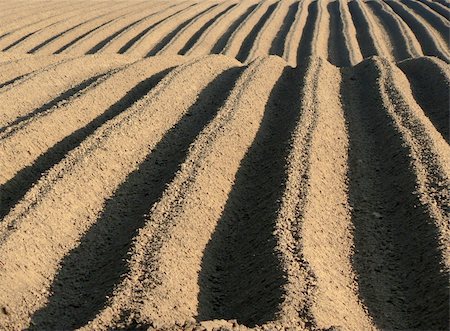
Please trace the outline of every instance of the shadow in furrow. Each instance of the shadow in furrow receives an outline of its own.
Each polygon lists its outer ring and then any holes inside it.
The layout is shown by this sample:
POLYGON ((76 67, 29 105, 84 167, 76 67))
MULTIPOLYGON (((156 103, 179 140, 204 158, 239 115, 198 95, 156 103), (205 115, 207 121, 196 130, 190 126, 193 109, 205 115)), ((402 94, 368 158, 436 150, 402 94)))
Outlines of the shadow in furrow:
MULTIPOLYGON (((153 13, 135 21, 120 29, 111 35, 101 41, 94 46, 85 53, 87 55, 96 53, 104 47, 118 36, 124 32, 130 29, 134 26, 147 19, 154 16, 162 11, 158 11, 153 13)), ((178 4, 176 4, 163 9, 164 10, 168 10, 174 7, 178 4)))
POLYGON ((101 216, 83 237, 79 246, 70 252, 62 262, 60 270, 52 286, 53 293, 47 306, 36 313, 32 319, 36 329, 71 329, 80 327, 93 318, 106 302, 108 296, 112 294, 113 289, 128 271, 126 259, 134 238, 139 230, 144 224, 152 206, 160 198, 169 182, 173 179, 187 155, 190 144, 215 115, 228 96, 228 86, 232 86, 242 70, 241 68, 232 68, 219 75, 201 92, 196 102, 175 126, 171 128, 140 165, 138 169, 131 173, 107 202, 101 216))
POLYGON ((415 1, 407 0, 408 1, 403 0, 402 2, 408 7, 413 10, 416 14, 420 16, 434 28, 435 28, 437 32, 441 35, 444 40, 449 41, 450 33, 448 25, 435 13, 430 9, 426 6, 420 3, 415 1))
POLYGON ((180 13, 181 13, 198 4, 194 3, 189 6, 178 11, 168 16, 149 26, 128 41, 125 45, 120 48, 118 52, 119 54, 123 54, 130 48, 138 41, 142 38, 150 31, 164 22, 180 13))
POLYGON ((436 44, 435 39, 431 33, 414 15, 404 8, 401 4, 396 2, 397 1, 386 0, 386 2, 393 10, 411 29, 415 35, 420 44, 425 55, 434 56, 438 57, 445 61, 448 61, 446 55, 440 50, 438 45, 436 44))
POLYGON ((394 17, 389 13, 385 11, 380 3, 376 1, 369 1, 365 3, 371 8, 371 9, 381 22, 385 28, 384 30, 389 34, 386 37, 390 39, 392 47, 392 51, 394 58, 398 61, 406 59, 412 57, 408 50, 408 46, 406 38, 394 17))
POLYGON ((40 107, 25 115, 17 118, 6 126, 0 128, 0 134, 8 130, 7 134, 1 135, 1 139, 4 139, 10 136, 16 132, 21 128, 20 124, 24 122, 37 115, 47 112, 55 106, 64 101, 73 97, 99 80, 104 77, 108 75, 108 73, 103 73, 88 79, 75 86, 64 92, 54 99, 40 107))
POLYGON ((59 142, 44 153, 30 166, 25 168, 20 171, 10 180, 0 187, 0 219, 4 218, 9 212, 20 200, 42 175, 42 174, 64 158, 67 153, 78 145, 104 123, 113 118, 125 110, 147 93, 173 68, 170 68, 156 74, 141 82, 132 89, 121 99, 84 127, 76 131, 59 142))
POLYGON ((178 33, 180 31, 189 24, 196 19, 206 13, 210 11, 218 5, 214 3, 214 5, 198 13, 194 16, 180 24, 180 25, 168 34, 151 50, 147 53, 146 57, 154 56, 170 42, 178 33))
POLYGON ((370 30, 369 24, 361 8, 361 2, 354 0, 348 3, 348 7, 356 30, 356 36, 363 58, 367 58, 378 54, 374 41, 371 35, 370 30))
POLYGON ((294 2, 296 3, 291 4, 285 17, 281 27, 274 39, 271 45, 270 49, 269 54, 273 55, 277 55, 281 57, 284 55, 284 48, 286 41, 287 36, 295 20, 295 17, 299 7, 299 2, 294 2))
POLYGON ((37 30, 30 33, 29 33, 15 41, 6 47, 1 50, 3 51, 7 51, 23 41, 31 36, 41 30, 37 30))
POLYGON ((369 72, 359 72, 360 68, 343 72, 341 93, 349 135, 349 201, 352 208, 352 220, 354 227, 355 250, 353 264, 358 276, 359 293, 379 329, 401 329, 442 330, 448 328, 449 308, 448 275, 441 269, 437 230, 425 206, 421 203, 417 194, 416 177, 411 165, 410 151, 403 143, 403 138, 393 125, 392 121, 383 109, 380 92, 375 84, 377 76, 369 72))
POLYGON ((117 18, 108 21, 80 35, 74 39, 70 42, 60 48, 53 53, 54 54, 58 54, 62 52, 76 43, 80 40, 84 38, 90 34, 101 28, 106 25, 116 20, 117 20, 117 18))
POLYGON ((308 13, 307 18, 302 34, 299 46, 297 52, 297 65, 299 65, 308 57, 312 55, 313 40, 315 32, 315 26, 318 16, 318 1, 316 0, 311 3, 308 8, 308 13))
POLYGON ((299 115, 300 103, 296 87, 292 86, 294 79, 294 71, 290 68, 286 68, 280 79, 274 87, 269 98, 262 121, 252 145, 241 162, 234 184, 214 233, 205 249, 198 281, 200 289, 198 300, 198 320, 227 319, 235 319, 240 323, 251 327, 274 319, 283 297, 282 289, 285 282, 285 274, 281 266, 281 262, 276 252, 275 224, 285 186, 286 176, 286 160, 289 151, 290 139, 299 115))
POLYGON ((342 20, 338 1, 333 1, 328 4, 327 8, 330 16, 330 31, 328 39, 328 61, 334 65, 339 67, 351 65, 349 51, 347 47, 344 35, 344 28, 342 20))
POLYGON ((219 18, 236 6, 238 4, 232 4, 232 5, 226 8, 226 9, 215 16, 206 23, 196 32, 192 36, 178 53, 178 54, 183 55, 190 50, 192 46, 196 43, 205 31, 219 18))
POLYGON ((256 4, 251 6, 239 17, 239 18, 232 23, 224 34, 220 37, 216 43, 212 48, 211 53, 213 54, 217 54, 221 53, 232 35, 235 31, 246 18, 254 11, 257 6, 256 4))
POLYGON ((436 2, 424 0, 418 0, 421 2, 426 5, 430 8, 436 13, 440 15, 447 20, 450 20, 450 13, 449 9, 436 2))
POLYGON ((246 61, 252 48, 254 45, 255 40, 257 36, 261 31, 265 23, 267 22, 274 11, 278 3, 274 3, 268 7, 265 13, 261 17, 247 36, 243 41, 238 53, 236 57, 239 61, 243 62, 246 61))

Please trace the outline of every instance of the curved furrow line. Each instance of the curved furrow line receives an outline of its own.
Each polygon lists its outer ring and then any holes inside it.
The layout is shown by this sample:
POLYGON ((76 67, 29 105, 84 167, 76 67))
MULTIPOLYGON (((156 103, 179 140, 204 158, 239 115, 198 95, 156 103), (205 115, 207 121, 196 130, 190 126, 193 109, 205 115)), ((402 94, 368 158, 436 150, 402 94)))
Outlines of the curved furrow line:
MULTIPOLYGON (((134 64, 127 65, 123 68, 113 70, 73 96, 69 96, 55 107, 44 109, 38 115, 10 129, 7 133, 2 135, 0 143, 3 153, 5 168, 12 168, 15 172, 14 176, 5 182, 0 189, 0 218, 3 218, 24 195, 39 178, 44 173, 63 158, 67 153, 78 145, 99 127, 123 111, 127 106, 137 101, 137 96, 145 94, 173 67, 182 59, 175 58, 157 62, 152 60, 140 61, 134 64), (113 96, 107 99, 100 97, 106 95, 113 96), (115 87, 114 93, 109 92, 115 87), (89 112, 79 110, 89 109, 89 112)), ((76 88, 81 89, 86 84, 82 83, 76 88)))
MULTIPOLYGON (((245 41, 250 38, 250 43, 252 35, 255 36, 258 31, 262 26, 272 11, 274 10, 276 1, 268 0, 270 1, 263 1, 258 3, 256 7, 252 11, 236 28, 232 33, 229 38, 221 53, 231 57, 237 58, 238 54, 243 48, 245 51, 244 45, 245 41), (259 27, 255 30, 255 26, 259 27)), ((250 47, 246 44, 246 48, 250 47)))
POLYGON ((216 4, 195 16, 188 23, 184 22, 174 30, 167 35, 165 39, 160 42, 160 46, 155 46, 156 53, 152 50, 148 55, 155 54, 161 55, 166 54, 177 54, 186 43, 194 35, 200 32, 201 33, 203 29, 206 29, 205 24, 212 20, 213 21, 216 16, 221 14, 229 8, 231 2, 224 2, 222 3, 216 4))
MULTIPOLYGON (((216 56, 212 56, 182 66, 174 70, 146 95, 134 95, 131 100, 133 105, 126 103, 122 105, 123 111, 100 127, 41 178, 31 189, 16 207, 8 214, 0 225, 0 250, 2 258, 2 266, 0 276, 1 306, 15 314, 2 317, 3 325, 17 328, 32 327, 39 329, 48 329, 47 325, 82 326, 90 316, 84 315, 74 321, 61 315, 42 323, 38 316, 49 302, 51 285, 65 255, 80 246, 84 234, 96 223, 107 200, 112 198, 117 189, 138 166, 163 138, 167 131, 177 123, 195 102, 199 91, 203 90, 214 78, 224 71, 238 65, 237 61, 216 56), (188 83, 191 89, 179 88, 188 83), (48 204, 51 204, 51 215, 48 214, 48 204), (28 256, 19 260, 17 256, 28 256), (170 102, 171 108, 165 107, 170 102), (34 229, 31 236, 30 227, 34 229)), ((104 300, 101 296, 92 301, 94 308, 99 309, 97 299, 104 300)), ((85 314, 91 314, 96 312, 81 310, 85 314)))
POLYGON ((267 38, 271 31, 267 31, 269 24, 273 29, 273 23, 281 9, 283 2, 279 1, 268 6, 266 11, 260 18, 258 22, 254 25, 252 29, 246 37, 242 42, 241 46, 238 53, 237 52, 236 58, 243 63, 245 62, 247 63, 255 59, 259 56, 268 56, 269 44, 267 38))
POLYGON ((418 59, 412 59, 398 63, 398 67, 404 72, 410 83, 413 95, 416 101, 424 111, 427 116, 446 141, 450 144, 449 114, 450 104, 449 106, 448 92, 450 85, 450 72, 447 64, 435 58, 422 58, 418 59))
POLYGON ((69 319, 88 321, 105 305, 107 296, 111 295, 115 287, 127 272, 126 259, 133 239, 145 224, 146 215, 162 195, 167 183, 171 181, 179 169, 185 158, 190 144, 214 116, 229 92, 228 87, 232 85, 240 72, 240 68, 233 68, 225 71, 211 81, 200 93, 197 100, 175 126, 169 130, 135 171, 129 174, 124 182, 116 190, 113 197, 107 202, 98 220, 84 236, 80 245, 65 258, 52 286, 53 294, 51 300, 45 308, 35 314, 33 318, 37 326, 65 328, 64 322, 58 321, 57 325, 41 324, 38 320, 47 321, 49 316, 64 314, 69 319), (83 278, 87 271, 91 274, 89 278, 83 278), (84 261, 81 269, 79 261, 80 257, 84 261), (105 270, 108 274, 108 281, 104 279, 105 270), (90 253, 95 250, 95 257, 90 253), (95 296, 91 293, 95 289, 95 296), (116 217, 119 211, 120 217, 116 217))
POLYGON ((396 61, 404 60, 408 58, 422 56, 421 46, 409 28, 384 2, 378 1, 367 1, 367 5, 375 16, 377 17, 384 28, 386 39, 389 39, 390 51, 396 61))
POLYGON ((450 25, 448 20, 443 18, 437 14, 428 7, 420 2, 416 1, 408 0, 409 1, 402 0, 401 2, 405 4, 405 5, 413 10, 416 14, 420 16, 431 26, 435 29, 443 40, 447 42, 448 47, 448 41, 450 37, 450 25))
POLYGON ((218 6, 218 4, 213 4, 213 5, 197 13, 193 16, 184 21, 173 29, 173 30, 169 32, 153 46, 150 50, 144 57, 154 56, 164 49, 164 47, 168 45, 177 37, 178 33, 183 33, 184 29, 188 29, 191 25, 191 24, 195 24, 196 21, 203 16, 206 16, 218 6))
MULTIPOLYGON (((270 55, 270 51, 272 46, 280 32, 285 22, 289 27, 292 23, 293 16, 295 12, 291 10, 291 21, 286 23, 286 18, 292 2, 291 0, 286 1, 280 1, 270 6, 269 11, 273 5, 275 7, 269 15, 269 16, 265 21, 263 25, 256 34, 253 41, 250 44, 248 53, 245 57, 245 62, 248 62, 257 58, 257 57, 270 55)), ((285 26, 285 33, 287 34, 289 28, 285 26)))
POLYGON ((447 208, 449 199, 445 189, 449 184, 450 148, 428 120, 412 97, 407 80, 400 70, 385 60, 375 59, 361 64, 344 72, 341 90, 349 132, 349 202, 352 208, 352 218, 354 225, 354 267, 357 272, 360 295, 377 327, 381 329, 446 329, 449 317, 449 304, 448 281, 450 261, 448 252, 450 233, 447 208))
POLYGON ((344 1, 339 1, 339 9, 341 21, 346 47, 348 53, 350 64, 354 65, 362 61, 363 57, 361 53, 361 50, 358 43, 357 34, 348 6, 348 2, 344 1))
POLYGON ((431 26, 414 14, 404 5, 397 1, 387 0, 386 2, 393 10, 396 14, 402 18, 404 22, 408 25, 415 35, 422 47, 423 53, 430 56, 436 56, 445 61, 449 61, 450 57, 447 45, 437 34, 431 26))
POLYGON ((349 8, 356 30, 356 35, 363 58, 367 58, 374 55, 386 56, 389 52, 379 44, 379 41, 384 39, 377 39, 373 30, 374 28, 374 23, 369 20, 367 12, 363 3, 359 1, 353 0, 348 3, 349 8))
POLYGON ((294 66, 298 65, 297 62, 297 56, 298 50, 304 29, 307 20, 308 12, 309 14, 308 7, 312 0, 305 0, 303 1, 299 1, 299 6, 296 14, 295 19, 286 37, 286 41, 284 47, 283 58, 285 58, 289 65, 294 66))
POLYGON ((63 46, 64 52, 72 54, 78 54, 80 55, 85 54, 91 49, 93 45, 97 44, 98 40, 104 38, 104 36, 109 36, 112 30, 116 29, 116 27, 135 19, 137 17, 141 17, 146 14, 147 14, 149 9, 153 11, 153 6, 150 8, 145 7, 128 11, 127 13, 113 18, 110 22, 104 23, 100 26, 95 26, 90 30, 86 32, 81 35, 76 35, 76 38, 69 43, 63 46))
POLYGON ((298 45, 297 54, 297 66, 303 65, 305 59, 313 54, 313 50, 314 46, 313 43, 314 39, 317 35, 317 31, 318 25, 317 25, 319 9, 319 1, 315 0, 310 2, 307 11, 306 20, 304 24, 303 28, 301 32, 301 37, 298 45))
POLYGON ((437 2, 432 1, 428 0, 418 0, 425 4, 448 21, 450 20, 450 12, 449 8, 446 7, 437 2))
POLYGON ((114 322, 108 316, 108 311, 113 310, 126 326, 141 325, 152 325, 157 328, 177 322, 183 322, 199 312, 197 295, 204 289, 202 283, 198 283, 198 274, 202 267, 202 255, 210 237, 214 230, 226 203, 241 161, 254 140, 264 114, 264 107, 270 94, 270 90, 282 73, 286 63, 278 58, 273 57, 258 60, 247 68, 236 83, 225 103, 214 118, 191 145, 186 158, 170 184, 164 191, 161 198, 152 208, 145 224, 133 242, 132 254, 128 266, 130 271, 111 299, 108 309, 103 311, 90 327, 98 328, 107 326, 114 322))
POLYGON ((191 51, 186 54, 189 55, 198 55, 208 53, 217 54, 221 53, 233 34, 238 28, 257 8, 257 4, 248 3, 248 4, 240 2, 236 10, 237 11, 232 11, 232 15, 224 17, 224 22, 220 21, 215 25, 213 27, 204 40, 199 40, 196 45, 194 45, 191 51))
POLYGON ((0 94, 0 103, 5 108, 0 115, 0 128, 10 125, 15 120, 28 114, 35 109, 57 97, 59 95, 73 86, 92 76, 97 75, 103 71, 127 62, 125 58, 116 57, 108 61, 104 61, 102 57, 90 56, 89 60, 83 57, 79 58, 65 60, 28 75, 16 84, 11 84, 6 91, 0 94), (33 98, 29 97, 31 91, 33 91, 33 98), (42 87, 43 81, 47 83, 42 87))
MULTIPOLYGON (((77 37, 79 33, 82 33, 84 29, 89 29, 93 25, 94 27, 98 25, 98 20, 109 20, 111 15, 113 16, 113 20, 119 18, 124 17, 134 10, 130 10, 125 14, 117 16, 117 15, 124 11, 129 6, 115 10, 109 10, 105 13, 90 18, 70 27, 59 33, 41 42, 36 46, 27 51, 31 54, 38 52, 45 52, 48 54, 50 54, 56 50, 64 44, 69 38, 77 37), (48 53, 45 51, 49 49, 48 53)), ((139 7, 140 3, 136 3, 133 7, 139 7)))
POLYGON ((143 57, 163 38, 174 29, 182 22, 191 18, 210 4, 205 2, 199 3, 191 3, 186 7, 178 10, 168 15, 164 15, 162 19, 158 18, 158 20, 143 30, 131 39, 127 41, 125 45, 120 48, 119 53, 125 53, 143 57))
POLYGON ((18 28, 12 30, 8 38, 6 38, 0 42, 0 47, 4 47, 3 51, 12 49, 12 48, 25 40, 33 35, 51 27, 60 23, 78 16, 80 11, 82 12, 86 10, 83 8, 76 8, 71 10, 66 10, 62 13, 58 12, 54 15, 45 19, 40 20, 34 23, 25 25, 25 26, 18 28), (60 19, 55 20, 51 18, 59 18, 60 19), (20 32, 20 38, 18 35, 20 32))
POLYGON ((340 67, 343 66, 351 66, 350 50, 348 48, 345 36, 344 24, 344 20, 341 11, 341 2, 337 1, 332 1, 328 3, 327 8, 329 14, 330 22, 328 41, 328 61, 332 64, 340 67))
POLYGON ((253 0, 248 2, 238 2, 229 10, 215 20, 196 38, 191 46, 187 48, 183 55, 192 56, 203 56, 201 55, 220 53, 220 49, 216 52, 213 51, 214 46, 222 42, 222 49, 226 42, 227 33, 231 34, 238 25, 245 19, 246 15, 250 13, 250 8, 257 6, 252 4, 253 0))
POLYGON ((108 48, 110 44, 115 42, 121 35, 129 31, 134 27, 148 20, 152 17, 171 8, 175 7, 179 4, 176 4, 169 6, 165 4, 161 4, 158 6, 153 6, 151 13, 145 16, 126 25, 118 30, 112 34, 108 36, 99 42, 86 52, 86 54, 92 54, 96 53, 100 51, 104 51, 104 48, 108 48), (164 9, 159 9, 161 7, 164 9))
POLYGON ((295 22, 295 18, 298 11, 300 2, 296 0, 294 3, 290 4, 284 16, 284 19, 275 36, 273 40, 269 50, 269 54, 273 55, 277 55, 283 58, 287 38, 288 34, 295 22))

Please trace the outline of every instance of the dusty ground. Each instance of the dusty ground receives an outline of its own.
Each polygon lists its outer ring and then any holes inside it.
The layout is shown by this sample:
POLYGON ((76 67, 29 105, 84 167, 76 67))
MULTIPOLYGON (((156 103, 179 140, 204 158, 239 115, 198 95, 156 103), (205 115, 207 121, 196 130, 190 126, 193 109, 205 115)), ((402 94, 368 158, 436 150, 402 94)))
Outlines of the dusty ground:
POLYGON ((0 330, 65 330, 148 329, 155 330, 351 330, 396 329, 444 330, 449 328, 450 215, 449 64, 450 5, 446 0, 330 1, 293 0, 241 1, 0 1, 0 330))

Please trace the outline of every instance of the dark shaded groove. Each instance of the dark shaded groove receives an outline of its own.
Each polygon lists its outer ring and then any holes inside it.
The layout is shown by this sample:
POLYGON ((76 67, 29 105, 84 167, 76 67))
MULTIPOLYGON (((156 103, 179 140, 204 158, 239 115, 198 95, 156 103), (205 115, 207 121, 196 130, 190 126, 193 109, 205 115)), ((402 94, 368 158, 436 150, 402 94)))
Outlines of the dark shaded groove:
POLYGON ((448 94, 449 88, 449 83, 444 73, 441 72, 438 66, 428 59, 422 58, 405 61, 398 64, 398 66, 405 74, 410 83, 413 94, 416 101, 424 111, 427 116, 446 141, 450 144, 450 120, 449 116, 450 102, 448 94))
POLYGON ((3 135, 0 139, 5 139, 12 135, 16 132, 22 127, 20 124, 35 116, 49 111, 53 107, 57 105, 61 102, 70 98, 76 95, 81 91, 87 88, 98 80, 106 76, 109 72, 94 76, 88 79, 60 94, 59 96, 40 107, 25 115, 17 118, 6 126, 0 128, 0 134, 8 130, 7 134, 3 135))
POLYGON ((449 8, 450 10, 450 3, 446 0, 434 0, 446 8, 449 8))
POLYGON ((359 1, 354 0, 348 3, 348 7, 351 14, 352 18, 356 31, 356 35, 361 52, 364 58, 366 58, 375 55, 378 53, 372 37, 370 33, 369 24, 361 8, 359 1))
POLYGON ((219 13, 206 23, 195 33, 193 35, 178 53, 178 54, 183 55, 194 45, 206 30, 219 18, 236 6, 238 4, 232 4, 232 5, 228 7, 223 11, 219 13))
POLYGON ((273 55, 277 55, 281 57, 284 55, 284 48, 286 41, 287 36, 295 20, 295 17, 299 7, 299 2, 294 2, 296 3, 291 4, 285 17, 281 27, 274 39, 269 50, 269 54, 273 55))
POLYGON ((0 188, 0 220, 8 214, 12 207, 20 201, 27 192, 41 176, 41 175, 63 159, 68 152, 77 146, 103 124, 118 115, 129 107, 152 89, 172 68, 169 68, 142 81, 133 88, 121 99, 84 127, 79 129, 56 144, 39 157, 32 165, 21 170, 11 179, 0 188))
POLYGON ((166 17, 151 25, 139 33, 134 37, 129 40, 126 44, 119 49, 118 53, 121 54, 125 53, 128 49, 132 47, 135 43, 143 37, 151 30, 158 26, 167 20, 177 15, 178 14, 183 12, 196 5, 198 4, 196 3, 193 4, 174 13, 166 17))
POLYGON ((237 59, 242 62, 246 61, 248 57, 257 36, 261 31, 265 24, 269 19, 276 7, 280 3, 276 2, 269 6, 266 11, 261 17, 257 23, 255 24, 253 28, 243 41, 240 48, 236 58, 237 59))
POLYGON ((173 30, 169 33, 161 40, 147 53, 146 57, 153 56, 155 55, 171 41, 178 33, 180 31, 189 24, 196 19, 206 13, 210 11, 218 5, 219 4, 215 4, 198 13, 192 17, 188 19, 179 25, 173 30))
POLYGON ((15 83, 15 82, 20 80, 30 74, 30 73, 26 74, 25 74, 14 78, 5 82, 0 84, 0 90, 4 87, 12 84, 15 83))
POLYGON ((449 20, 450 18, 450 12, 447 8, 443 6, 438 3, 432 1, 424 0, 418 0, 421 2, 425 4, 437 13, 441 15, 444 19, 449 20))
POLYGON ((300 114, 300 102, 298 84, 299 72, 287 67, 271 92, 262 121, 251 147, 242 160, 223 212, 214 232, 204 251, 198 283, 200 288, 198 299, 198 320, 224 319, 229 320, 235 319, 241 324, 252 327, 274 319, 283 297, 282 291, 286 276, 281 266, 281 262, 276 252, 275 224, 286 182, 286 161, 290 148, 290 139, 300 114))
POLYGON ((96 19, 98 19, 107 15, 111 13, 109 12, 87 20, 75 25, 49 38, 33 48, 26 53, 30 54, 34 53, 51 42, 65 34, 75 29, 96 19))
POLYGON ((447 61, 447 57, 443 54, 434 41, 434 38, 423 24, 418 21, 416 17, 405 9, 399 3, 389 0, 384 1, 397 13, 410 28, 412 30, 420 44, 425 55, 435 56, 440 58, 445 61, 447 61))
POLYGON ((334 65, 339 66, 350 66, 351 64, 349 51, 346 44, 344 33, 344 26, 342 20, 341 14, 338 1, 333 1, 328 4, 327 8, 330 16, 330 33, 328 39, 328 61, 334 65))
POLYGON ((138 169, 132 172, 107 202, 101 216, 83 237, 79 246, 70 252, 62 262, 62 266, 52 286, 53 294, 48 305, 36 313, 32 318, 36 329, 73 329, 81 326, 93 318, 106 302, 106 297, 110 295, 114 288, 128 271, 126 260, 134 238, 140 228, 144 226, 152 205, 160 199, 167 185, 173 179, 187 155, 190 145, 201 131, 213 118, 228 96, 229 91, 228 86, 233 85, 242 69, 234 68, 226 71, 213 80, 200 94, 197 101, 175 126, 171 128, 140 165, 138 169))
POLYGON ((374 1, 369 1, 365 3, 371 8, 373 12, 378 18, 380 20, 384 27, 391 44, 394 57, 397 61, 403 60, 412 57, 408 50, 408 44, 406 38, 403 33, 398 23, 392 15, 383 9, 381 3, 374 1))
POLYGON ((134 26, 145 20, 150 18, 157 14, 176 6, 177 4, 165 8, 161 11, 153 12, 153 13, 135 21, 128 25, 117 31, 100 42, 85 53, 87 54, 93 54, 97 52, 118 36, 124 32, 130 29, 134 26))
POLYGON ((315 32, 315 26, 318 16, 318 0, 311 2, 308 8, 308 13, 306 22, 302 32, 300 43, 297 52, 297 65, 301 65, 301 61, 312 55, 313 40, 315 32))
POLYGON ((67 44, 63 46, 54 52, 54 54, 58 54, 62 52, 66 49, 73 45, 80 40, 99 29, 108 24, 118 19, 119 18, 115 18, 115 19, 110 20, 84 33, 77 37, 73 40, 67 44))
POLYGON ((20 43, 34 34, 40 30, 37 30, 32 32, 28 34, 27 34, 24 36, 15 41, 6 47, 1 50, 3 51, 7 51, 13 47, 20 43))
POLYGON ((11 32, 6 32, 8 33, 4 33, 4 34, 0 36, 0 40, 7 36, 11 34, 11 32))
POLYGON ((402 2, 408 7, 413 10, 416 14, 420 16, 438 32, 444 40, 449 41, 449 26, 445 24, 439 16, 426 6, 422 4, 415 1, 407 0, 409 1, 402 0, 402 2))
POLYGON ((211 53, 214 54, 218 54, 223 51, 223 50, 233 33, 248 16, 254 11, 257 6, 257 4, 250 6, 239 18, 232 23, 224 34, 220 37, 216 43, 212 48, 211 53))
POLYGON ((385 330, 409 330, 413 329, 428 330, 443 330, 448 327, 449 309, 448 274, 441 269, 437 230, 425 206, 420 202, 416 185, 417 179, 411 164, 410 149, 404 145, 404 139, 392 124, 392 120, 383 108, 381 96, 376 82, 378 77, 374 64, 365 62, 354 69, 344 71, 341 89, 341 93, 349 135, 349 201, 352 208, 352 217, 355 248, 353 264, 358 276, 359 290, 360 295, 378 328, 385 330))

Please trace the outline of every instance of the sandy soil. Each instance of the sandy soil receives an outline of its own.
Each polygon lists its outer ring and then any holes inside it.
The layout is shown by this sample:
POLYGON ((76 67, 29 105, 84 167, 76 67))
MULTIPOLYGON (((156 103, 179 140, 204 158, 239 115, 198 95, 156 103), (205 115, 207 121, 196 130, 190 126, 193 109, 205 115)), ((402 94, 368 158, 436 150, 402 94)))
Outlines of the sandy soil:
POLYGON ((329 0, 123 1, 0 1, 0 330, 107 330, 111 329, 168 330, 444 330, 449 328, 450 219, 449 50, 450 6, 446 0, 329 0))

